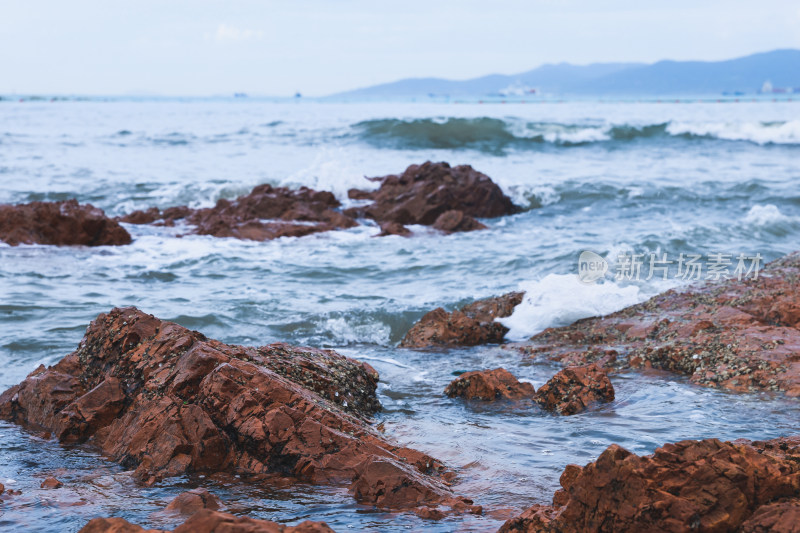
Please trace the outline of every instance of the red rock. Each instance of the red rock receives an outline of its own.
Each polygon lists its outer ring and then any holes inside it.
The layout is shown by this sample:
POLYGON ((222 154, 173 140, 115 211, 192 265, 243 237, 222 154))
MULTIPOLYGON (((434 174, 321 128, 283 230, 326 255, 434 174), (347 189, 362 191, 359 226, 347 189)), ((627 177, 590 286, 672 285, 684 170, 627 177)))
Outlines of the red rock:
POLYGON ((693 530, 715 532, 747 530, 766 531, 765 527, 788 526, 787 531, 797 531, 797 521, 788 522, 796 514, 800 496, 800 436, 762 442, 705 440, 680 442, 659 447, 652 455, 640 457, 616 445, 611 446, 594 462, 582 468, 572 467, 572 474, 562 478, 563 496, 551 506, 535 505, 503 526, 500 532, 633 532, 648 531, 681 532, 693 530))
POLYGON ((459 210, 451 210, 443 213, 437 218, 433 225, 434 228, 447 233, 475 231, 488 228, 485 225, 459 210))
POLYGON ((614 389, 606 373, 597 364, 577 367, 569 367, 560 371, 537 391, 535 401, 545 409, 558 412, 563 415, 572 415, 582 412, 596 403, 613 401, 615 396, 614 389))
POLYGON ((511 315, 513 310, 522 300, 524 293, 513 292, 501 296, 477 301, 451 313, 447 313, 444 309, 438 308, 425 314, 408 332, 400 344, 401 347, 412 348, 419 348, 432 346, 463 345, 471 346, 480 344, 501 342, 509 329, 494 320, 511 315))
POLYGON ((796 499, 789 501, 779 502, 763 505, 758 508, 749 519, 742 524, 741 533, 800 533, 800 500, 796 499))
POLYGON ((183 206, 172 207, 162 211, 156 208, 133 212, 119 219, 124 222, 139 224, 157 223, 170 226, 180 219, 194 227, 191 233, 263 241, 285 236, 298 237, 320 232, 357 226, 356 221, 336 209, 341 206, 332 193, 325 191, 317 191, 304 187, 295 190, 263 184, 256 187, 247 195, 241 196, 232 201, 221 198, 213 208, 193 209, 183 206))
MULTIPOLYGON (((516 213, 519 209, 488 176, 476 171, 468 165, 452 167, 447 163, 427 162, 421 165, 411 165, 400 175, 393 175, 370 179, 381 183, 380 188, 375 192, 351 191, 348 195, 373 199, 373 203, 368 206, 346 211, 353 216, 363 216, 381 222, 394 222, 405 225, 412 224, 433 225, 441 215, 453 210, 462 212, 467 217, 490 218, 516 213)), ((460 223, 471 229, 480 229, 478 221, 461 219, 450 231, 460 231, 460 223)), ((451 214, 443 220, 452 222, 454 215, 451 214)))
POLYGON ((202 509, 218 510, 221 506, 218 498, 207 490, 202 488, 197 488, 182 493, 175 497, 166 507, 164 511, 190 516, 198 511, 202 509))
POLYGON ((520 382, 509 372, 502 368, 491 370, 466 372, 451 382, 444 391, 449 397, 458 397, 488 401, 502 398, 512 400, 534 397, 534 387, 530 383, 520 382))
POLYGON ((350 483, 358 500, 369 505, 409 508, 436 503, 452 506, 462 505, 445 483, 449 473, 440 462, 421 452, 390 444, 364 420, 381 408, 374 394, 379 375, 368 365, 342 356, 332 351, 293 347, 282 343, 255 348, 227 345, 129 307, 101 315, 90 325, 77 350, 50 368, 39 367, 21 383, 0 395, 0 418, 50 431, 62 442, 92 442, 107 456, 134 471, 134 477, 146 483, 190 472, 206 473, 235 472, 246 475, 283 474, 314 483, 350 483), (387 493, 377 487, 390 487, 387 493))
POLYGON ((63 487, 63 483, 53 477, 48 477, 41 483, 40 487, 46 489, 55 489, 63 487))
POLYGON ((536 357, 544 357, 573 365, 597 362, 606 366, 655 368, 687 375, 696 384, 739 391, 766 390, 783 391, 789 396, 800 397, 800 334, 798 322, 800 304, 800 253, 793 253, 769 264, 761 270, 757 279, 731 280, 691 287, 682 291, 671 290, 642 303, 603 317, 583 319, 569 326, 545 330, 517 348, 536 357))
POLYGON ((5 492, 5 488, 3 484, 0 483, 0 495, 1 495, 5 492))
MULTIPOLYGON (((304 521, 296 526, 289 526, 271 521, 255 519, 247 517, 239 517, 226 513, 205 509, 197 512, 181 525, 174 529, 172 533, 333 533, 332 529, 323 522, 304 521)), ((150 529, 146 530, 139 526, 132 524, 121 518, 95 518, 86 524, 78 533, 168 533, 162 530, 150 529)))
POLYGON ((408 237, 412 234, 410 230, 401 224, 394 222, 385 222, 380 224, 381 232, 377 236, 400 235, 398 236, 408 237))
POLYGON ((75 199, 56 202, 33 202, 26 204, 14 205, 0 204, 0 239, 13 246, 21 244, 74 245, 96 246, 107 245, 125 245, 131 243, 131 236, 119 223, 107 217, 102 210, 89 204, 80 205, 75 199))

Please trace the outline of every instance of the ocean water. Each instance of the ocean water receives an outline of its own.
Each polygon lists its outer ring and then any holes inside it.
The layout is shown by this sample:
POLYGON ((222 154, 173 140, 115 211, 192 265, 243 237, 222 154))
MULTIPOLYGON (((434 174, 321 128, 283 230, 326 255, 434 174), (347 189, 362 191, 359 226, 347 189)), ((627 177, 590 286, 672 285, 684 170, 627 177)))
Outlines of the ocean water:
POLYGON ((590 462, 612 442, 643 454, 666 442, 689 438, 771 438, 800 430, 799 402, 767 394, 738 395, 696 387, 676 375, 629 373, 612 376, 618 400, 594 411, 571 417, 554 417, 529 404, 480 404, 447 399, 441 392, 458 371, 502 367, 539 386, 558 370, 550 364, 532 361, 499 346, 425 351, 398 349, 397 344, 414 321, 436 305, 451 309, 476 299, 522 288, 533 298, 509 319, 510 338, 524 338, 544 328, 623 307, 686 281, 671 278, 618 282, 612 278, 618 253, 757 254, 769 261, 800 247, 800 104, 793 102, 662 103, 576 102, 517 104, 348 104, 243 100, 113 100, 0 103, 0 203, 76 198, 116 215, 151 206, 204 206, 245 193, 260 182, 331 190, 348 206, 347 188, 376 186, 363 178, 401 172, 407 165, 430 160, 469 164, 491 176, 525 211, 513 216, 484 220, 489 230, 445 236, 418 226, 412 238, 373 238, 379 229, 371 223, 347 230, 260 243, 181 234, 182 229, 128 226, 135 243, 125 247, 0 246, 0 388, 10 387, 41 363, 52 364, 75 348, 91 319, 115 306, 131 305, 230 343, 258 345, 279 341, 332 348, 373 365, 382 374, 379 391, 387 437, 439 457, 460 474, 455 490, 485 506, 487 514, 427 523, 407 514, 377 513, 354 503, 343 488, 303 486, 282 487, 184 477, 149 488, 136 487, 122 468, 105 460, 88 446, 66 447, 39 439, 10 424, 0 424, 0 483, 23 492, 0 506, 0 527, 12 531, 75 531, 93 516, 118 515, 149 527, 174 526, 175 520, 155 513, 185 487, 208 486, 235 512, 292 523, 306 519, 326 520, 336 530, 494 531, 509 513, 550 499, 565 464, 590 462), (584 249, 607 255, 612 267, 603 285, 587 286, 577 282, 577 256, 584 249), (51 492, 38 489, 41 479, 55 473, 66 487, 51 492))

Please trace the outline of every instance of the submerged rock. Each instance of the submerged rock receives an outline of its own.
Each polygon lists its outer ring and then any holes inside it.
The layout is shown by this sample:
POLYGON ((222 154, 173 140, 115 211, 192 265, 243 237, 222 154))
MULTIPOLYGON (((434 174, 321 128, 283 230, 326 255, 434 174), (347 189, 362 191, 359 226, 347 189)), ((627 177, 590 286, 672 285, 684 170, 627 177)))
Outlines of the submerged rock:
POLYGON ((666 444, 651 455, 641 457, 613 444, 593 462, 584 467, 570 465, 561 477, 562 489, 555 493, 552 505, 535 505, 503 525, 499 532, 633 532, 648 531, 681 532, 694 530, 711 532, 744 531, 798 531, 798 521, 790 522, 792 516, 796 517, 800 498, 800 436, 759 442, 739 441, 727 442, 711 439, 666 444), (779 525, 787 529, 767 529, 779 525))
POLYGON ((489 298, 477 301, 450 313, 441 308, 434 309, 423 316, 409 331, 400 343, 400 347, 417 348, 436 346, 455 346, 459 345, 470 346, 488 343, 500 343, 509 329, 494 320, 511 315, 514 309, 522 300, 524 292, 512 292, 499 297, 489 298))
POLYGON ((402 174, 370 179, 381 183, 378 191, 359 191, 354 189, 349 191, 350 198, 371 199, 373 203, 365 207, 351 208, 345 212, 352 216, 371 218, 381 223, 392 222, 404 225, 411 224, 434 225, 441 216, 450 213, 438 224, 446 231, 469 231, 486 227, 472 218, 492 218, 515 213, 521 211, 489 177, 468 165, 450 166, 447 162, 435 163, 429 161, 419 165, 411 165, 402 174))
MULTIPOLYGON (((176 533, 304 533, 333 533, 332 529, 324 522, 305 521, 295 526, 289 526, 271 521, 255 519, 247 517, 239 517, 226 513, 210 510, 201 510, 194 514, 184 523, 171 532, 176 533)), ((132 524, 121 518, 95 518, 86 524, 78 533, 169 533, 163 530, 148 529, 132 524)))
POLYGON ((451 382, 444 391, 448 397, 460 397, 468 399, 486 400, 505 399, 516 400, 534 397, 534 388, 532 384, 518 381, 516 377, 502 367, 492 370, 466 372, 451 382))
POLYGON ((614 389, 606 373, 597 364, 578 367, 569 367, 560 371, 537 391, 535 401, 545 409, 557 412, 562 415, 571 415, 580 413, 596 403, 613 401, 615 396, 614 389))
POLYGON ((163 511, 189 516, 203 509, 217 510, 221 507, 219 499, 207 490, 202 488, 197 488, 182 493, 175 497, 167 506, 163 511))
POLYGON ((48 477, 41 483, 40 488, 49 489, 54 489, 61 488, 64 484, 54 477, 48 477))
POLYGON ((314 483, 346 483, 359 501, 381 508, 408 508, 444 505, 454 508, 472 503, 452 495, 443 478, 451 475, 440 462, 421 452, 388 443, 363 420, 381 408, 374 393, 379 376, 370 366, 330 351, 295 347, 280 343, 257 348, 227 345, 173 323, 162 321, 132 307, 101 314, 89 327, 77 350, 50 368, 40 366, 22 382, 0 395, 0 418, 49 431, 63 443, 90 441, 115 461, 134 471, 134 477, 146 483, 185 473, 235 472, 247 475, 279 473, 314 483))
POLYGON ((107 217, 102 210, 89 204, 80 205, 75 199, 55 202, 35 202, 17 205, 0 204, 0 240, 14 246, 22 244, 73 245, 98 246, 109 245, 126 245, 132 242, 130 234, 116 221, 107 217))
POLYGON ((179 219, 193 226, 195 234, 263 241, 285 236, 296 237, 337 229, 343 229, 357 226, 356 221, 336 209, 341 205, 331 192, 317 191, 304 187, 295 190, 263 184, 256 187, 248 194, 233 200, 220 199, 213 208, 192 209, 185 206, 173 207, 162 211, 154 207, 144 211, 136 211, 120 218, 121 221, 136 224, 146 224, 155 223, 172 226, 179 219))
POLYGON ((670 290, 645 302, 606 316, 580 320, 569 326, 548 329, 517 348, 529 354, 560 361, 568 365, 583 365, 594 362, 619 368, 657 368, 686 375, 696 384, 739 391, 766 390, 785 391, 788 396, 800 396, 800 258, 800 253, 793 253, 769 264, 760 272, 757 279, 731 280, 697 286, 682 291, 670 290))

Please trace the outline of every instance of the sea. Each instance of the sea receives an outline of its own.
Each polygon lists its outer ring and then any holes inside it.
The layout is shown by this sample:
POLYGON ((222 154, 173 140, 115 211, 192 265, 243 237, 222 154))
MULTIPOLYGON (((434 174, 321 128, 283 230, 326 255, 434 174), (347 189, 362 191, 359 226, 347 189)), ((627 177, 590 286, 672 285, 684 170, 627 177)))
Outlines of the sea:
POLYGON ((243 98, 91 98, 37 99, 6 97, 0 101, 0 204, 75 198, 115 216, 153 206, 210 206, 222 198, 234 198, 263 183, 330 190, 348 207, 347 189, 378 186, 365 178, 400 173, 409 165, 430 160, 469 165, 491 177, 522 209, 519 214, 484 220, 487 230, 449 235, 413 225, 413 237, 375 237, 380 228, 368 220, 351 229, 264 242, 186 235, 188 228, 125 225, 135 240, 127 247, 0 246, 0 390, 16 384, 40 364, 53 364, 75 349, 91 319, 117 306, 133 306, 225 342, 256 346, 278 341, 328 348, 369 363, 380 373, 379 395, 386 438, 438 457, 459 474, 454 490, 484 506, 485 513, 427 522, 409 513, 384 513, 356 503, 343 487, 296 485, 288 487, 186 476, 143 487, 88 445, 64 446, 0 421, 0 484, 23 493, 0 502, 0 530, 34 532, 75 531, 96 516, 120 516, 145 527, 172 528, 182 520, 158 513, 171 498, 190 487, 206 487, 220 497, 230 512, 292 524, 308 519, 326 521, 335 531, 495 531, 505 519, 535 503, 549 503, 565 464, 587 464, 613 442, 642 455, 667 442, 708 437, 765 439, 799 432, 800 403, 769 393, 738 394, 699 387, 674 374, 626 372, 612 375, 616 401, 570 418, 548 415, 529 403, 478 403, 446 398, 442 390, 459 372, 502 367, 539 387, 559 368, 499 345, 431 350, 400 349, 397 345, 414 322, 432 308, 455 309, 476 299, 523 289, 527 299, 507 320, 509 341, 521 341, 546 328, 621 309, 665 290, 699 281, 680 274, 678 260, 690 256, 707 265, 712 255, 734 271, 739 256, 769 261, 800 248, 800 102, 773 99, 533 100, 526 102, 345 102, 243 98), (586 250, 606 259, 608 272, 596 283, 580 282, 578 259, 586 250), (669 271, 647 272, 651 257, 674 261, 669 271), (41 480, 53 474, 65 484, 60 490, 40 490, 41 480), (641 258, 641 273, 623 267, 631 257, 641 258))

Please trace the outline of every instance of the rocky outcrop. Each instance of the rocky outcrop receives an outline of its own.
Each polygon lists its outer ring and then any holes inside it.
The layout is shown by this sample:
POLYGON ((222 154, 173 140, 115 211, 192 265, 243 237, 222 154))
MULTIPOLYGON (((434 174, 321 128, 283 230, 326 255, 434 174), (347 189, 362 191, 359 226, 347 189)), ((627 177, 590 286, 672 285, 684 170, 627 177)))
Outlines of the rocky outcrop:
POLYGON ((468 500, 454 496, 444 482, 452 476, 439 461, 423 453, 387 442, 363 420, 381 407, 374 394, 379 375, 369 366, 331 351, 294 347, 281 343, 255 348, 227 345, 170 322, 161 321, 132 307, 101 314, 89 327, 77 350, 50 368, 40 366, 22 382, 0 395, 0 418, 51 432, 61 443, 91 442, 109 457, 134 471, 133 476, 145 483, 185 473, 235 472, 244 476, 279 473, 314 483, 347 483, 358 501, 381 508, 403 509, 443 506, 481 512, 468 500))
MULTIPOLYGON (((275 522, 244 517, 239 517, 226 513, 210 510, 201 510, 193 515, 185 522, 172 531, 172 533, 315 533, 333 533, 332 529, 323 522, 306 521, 294 526, 288 526, 275 522)), ((132 524, 121 518, 95 518, 86 524, 78 533, 169 533, 163 530, 148 529, 132 524)))
POLYGON ((516 377, 502 367, 493 370, 473 371, 462 374, 448 385, 444 391, 447 396, 488 401, 499 399, 519 400, 534 397, 534 388, 532 384, 518 381, 516 377))
POLYGON ((73 245, 95 246, 110 245, 126 245, 132 242, 130 234, 116 221, 107 217, 102 210, 89 204, 82 205, 73 199, 59 202, 35 202, 17 205, 0 205, 0 240, 14 246, 22 244, 73 245))
POLYGON ((800 397, 800 253, 794 253, 767 265, 756 279, 730 280, 698 286, 682 291, 673 290, 607 316, 580 320, 570 326, 545 330, 518 348, 531 355, 560 361, 567 365, 582 365, 594 362, 616 368, 657 368, 686 375, 696 384, 739 391, 766 390, 785 391, 788 396, 800 397))
POLYGON ((477 301, 450 313, 441 308, 437 308, 424 315, 409 331, 400 343, 400 347, 413 348, 420 348, 434 346, 470 346, 489 343, 500 343, 509 329, 494 320, 511 315, 514 309, 522 300, 524 292, 512 292, 499 297, 489 298, 477 301))
POLYGON ((135 224, 148 224, 152 223, 171 226, 181 220, 194 227, 191 233, 261 241, 287 236, 296 237, 337 229, 349 228, 357 225, 356 221, 339 211, 340 204, 331 192, 317 191, 304 187, 295 190, 263 184, 256 187, 249 193, 234 200, 220 199, 213 208, 192 209, 185 206, 172 207, 162 211, 156 208, 133 212, 119 219, 124 222, 135 224))
POLYGON ((595 404, 613 401, 615 396, 614 389, 606 373, 597 364, 578 367, 569 367, 560 371, 537 391, 535 401, 545 409, 556 412, 562 415, 572 415, 582 412, 595 404))
POLYGON ((609 446, 595 462, 583 467, 570 465, 561 476, 561 488, 554 496, 552 505, 535 505, 503 525, 500 532, 633 532, 648 531, 681 532, 696 530, 710 532, 747 531, 798 531, 798 521, 790 522, 797 512, 800 501, 800 436, 757 442, 740 441, 722 442, 716 439, 680 442, 659 447, 652 455, 640 457, 616 445, 609 446), (784 529, 764 529, 779 526, 784 529))
POLYGON ((489 177, 467 165, 451 166, 445 162, 438 163, 426 162, 420 165, 411 165, 402 174, 370 179, 381 183, 378 191, 361 191, 354 189, 349 191, 350 198, 369 199, 374 202, 368 206, 348 209, 346 213, 355 217, 366 217, 382 223, 391 222, 403 225, 411 224, 434 225, 447 232, 476 230, 486 227, 473 218, 492 218, 519 212, 518 208, 489 177))

